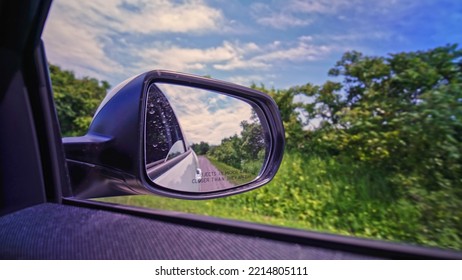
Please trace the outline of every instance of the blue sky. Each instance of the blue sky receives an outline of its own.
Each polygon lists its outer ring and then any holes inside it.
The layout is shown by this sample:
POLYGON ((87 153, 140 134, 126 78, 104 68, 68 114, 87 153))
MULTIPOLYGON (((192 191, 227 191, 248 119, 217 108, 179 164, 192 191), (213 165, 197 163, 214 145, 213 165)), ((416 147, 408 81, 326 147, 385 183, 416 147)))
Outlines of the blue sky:
POLYGON ((150 1, 132 0, 105 0, 79 1, 55 0, 43 35, 49 61, 73 71, 79 76, 90 76, 106 80, 113 86, 133 75, 153 69, 165 69, 202 75, 210 75, 215 78, 246 85, 255 82, 278 88, 284 88, 309 82, 320 84, 328 79, 327 72, 346 50, 357 50, 369 55, 385 55, 392 52, 423 50, 451 43, 462 43, 462 1, 435 0, 407 1, 388 0, 378 1, 356 0, 330 0, 308 1, 297 0, 277 1, 255 1, 205 0, 177 1, 155 0, 150 1))

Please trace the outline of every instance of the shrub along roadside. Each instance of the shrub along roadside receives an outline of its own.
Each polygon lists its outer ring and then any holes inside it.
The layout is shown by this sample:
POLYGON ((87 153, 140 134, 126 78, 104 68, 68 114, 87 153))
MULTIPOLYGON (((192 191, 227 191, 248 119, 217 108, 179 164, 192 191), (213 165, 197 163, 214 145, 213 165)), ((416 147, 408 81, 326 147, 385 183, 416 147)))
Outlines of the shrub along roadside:
POLYGON ((332 158, 313 157, 309 158, 289 153, 285 157, 279 172, 273 181, 260 189, 236 196, 207 201, 187 201, 145 196, 136 196, 101 199, 107 201, 153 208, 157 208, 257 222, 327 232, 379 239, 456 249, 462 250, 460 224, 462 209, 455 207, 461 203, 456 199, 434 203, 442 194, 437 192, 421 194, 421 201, 416 201, 396 189, 393 184, 392 175, 379 170, 372 170, 367 166, 337 161, 332 158), (436 212, 429 217, 425 209, 431 209, 436 212))
MULTIPOLYGON (((369 166, 356 163, 339 161, 332 158, 312 157, 308 158, 297 154, 286 154, 282 165, 275 179, 267 186, 249 193, 224 199, 217 201, 217 207, 223 205, 239 207, 243 218, 249 213, 291 221, 299 221, 302 228, 359 236, 456 249, 462 249, 462 233, 460 229, 461 208, 462 202, 457 196, 448 197, 448 191, 420 192, 418 200, 412 197, 406 192, 401 191, 394 181, 394 174, 387 171, 373 169, 369 166)), ((416 185, 415 190, 424 190, 416 185)))

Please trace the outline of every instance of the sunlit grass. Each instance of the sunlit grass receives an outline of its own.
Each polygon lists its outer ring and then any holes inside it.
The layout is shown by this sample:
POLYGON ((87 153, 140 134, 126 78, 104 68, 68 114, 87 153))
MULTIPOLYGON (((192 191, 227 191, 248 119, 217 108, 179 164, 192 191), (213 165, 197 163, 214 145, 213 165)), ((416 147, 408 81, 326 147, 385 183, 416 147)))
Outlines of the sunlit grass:
POLYGON ((462 213, 439 213, 440 219, 455 222, 442 223, 438 221, 428 220, 423 211, 429 206, 424 196, 422 201, 416 201, 402 194, 389 181, 385 172, 351 164, 341 164, 331 158, 325 159, 318 157, 304 158, 300 156, 287 154, 277 175, 271 183, 257 190, 225 198, 202 201, 191 201, 151 196, 132 196, 100 199, 105 201, 157 209, 163 209, 273 225, 356 236, 462 250, 461 234, 456 219, 462 213))

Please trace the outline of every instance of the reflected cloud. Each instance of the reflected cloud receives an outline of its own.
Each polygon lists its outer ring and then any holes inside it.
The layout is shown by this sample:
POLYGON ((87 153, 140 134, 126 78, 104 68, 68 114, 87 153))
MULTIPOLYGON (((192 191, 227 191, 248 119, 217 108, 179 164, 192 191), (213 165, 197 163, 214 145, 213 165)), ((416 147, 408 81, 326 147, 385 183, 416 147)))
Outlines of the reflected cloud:
POLYGON ((219 144, 223 138, 229 137, 240 133, 242 129, 240 125, 243 120, 249 121, 251 116, 251 106, 241 100, 217 93, 209 91, 175 85, 155 83, 160 88, 167 98, 172 106, 189 143, 199 143, 203 141, 213 145, 219 144))

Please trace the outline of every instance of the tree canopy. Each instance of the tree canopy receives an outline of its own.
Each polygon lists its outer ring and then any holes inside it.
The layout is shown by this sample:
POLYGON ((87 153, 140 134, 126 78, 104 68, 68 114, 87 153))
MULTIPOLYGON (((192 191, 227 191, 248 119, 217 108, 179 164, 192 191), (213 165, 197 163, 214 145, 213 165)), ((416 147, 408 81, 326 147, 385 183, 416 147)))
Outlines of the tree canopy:
POLYGON ((462 174, 461 164, 462 154, 462 51, 455 44, 424 51, 391 54, 387 57, 367 56, 355 51, 347 52, 328 73, 337 79, 344 79, 340 82, 328 81, 319 87, 309 83, 284 90, 267 89, 262 85, 253 87, 269 94, 275 99, 279 107, 286 132, 287 150, 334 155, 369 164, 376 167, 400 172, 426 174, 421 183, 433 188, 438 186, 443 187, 462 174), (297 96, 304 97, 305 102, 294 102, 297 96))
POLYGON ((97 79, 86 77, 78 79, 72 71, 63 70, 58 66, 49 64, 50 73, 58 117, 60 122, 61 130, 63 136, 73 136, 84 135, 87 131, 96 110, 110 87, 109 83, 105 81, 98 81, 97 79))

